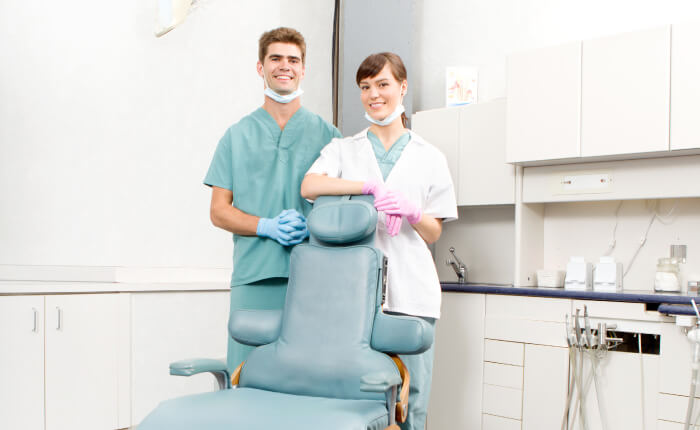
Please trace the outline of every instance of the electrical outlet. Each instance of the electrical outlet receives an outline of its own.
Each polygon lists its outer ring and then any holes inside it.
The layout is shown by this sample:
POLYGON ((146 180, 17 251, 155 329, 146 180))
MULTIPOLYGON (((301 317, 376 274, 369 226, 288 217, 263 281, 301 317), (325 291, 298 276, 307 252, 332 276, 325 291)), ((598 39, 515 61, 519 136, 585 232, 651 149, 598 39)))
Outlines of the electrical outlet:
POLYGON ((558 183, 556 186, 557 194, 576 194, 599 193, 608 193, 613 191, 613 180, 611 172, 576 172, 578 173, 566 174, 557 177, 558 183))

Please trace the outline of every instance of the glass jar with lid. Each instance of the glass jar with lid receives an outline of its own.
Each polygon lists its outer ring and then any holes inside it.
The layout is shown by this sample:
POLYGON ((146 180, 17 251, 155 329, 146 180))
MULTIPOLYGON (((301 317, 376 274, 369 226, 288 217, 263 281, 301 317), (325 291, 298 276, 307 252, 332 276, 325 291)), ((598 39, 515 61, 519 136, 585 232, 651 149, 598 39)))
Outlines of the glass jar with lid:
POLYGON ((680 292, 680 271, 678 258, 659 258, 658 261, 655 279, 654 288, 655 291, 671 292, 680 292))

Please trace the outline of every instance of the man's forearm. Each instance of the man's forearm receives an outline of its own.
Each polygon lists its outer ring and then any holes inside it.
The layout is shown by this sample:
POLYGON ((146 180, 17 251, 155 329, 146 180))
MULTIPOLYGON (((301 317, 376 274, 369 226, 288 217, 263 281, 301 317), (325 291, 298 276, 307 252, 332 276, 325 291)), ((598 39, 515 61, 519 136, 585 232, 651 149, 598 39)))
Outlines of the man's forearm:
POLYGON ((217 205, 211 207, 211 220, 214 225, 225 230, 235 234, 249 236, 256 236, 257 228, 260 217, 248 214, 230 205, 217 205))

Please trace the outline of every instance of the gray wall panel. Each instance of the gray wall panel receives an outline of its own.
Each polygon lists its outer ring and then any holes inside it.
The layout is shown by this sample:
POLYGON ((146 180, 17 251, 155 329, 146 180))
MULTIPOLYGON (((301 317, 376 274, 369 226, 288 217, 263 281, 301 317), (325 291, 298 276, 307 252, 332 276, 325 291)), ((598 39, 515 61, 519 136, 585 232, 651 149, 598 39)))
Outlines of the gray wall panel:
POLYGON ((388 51, 398 54, 406 65, 408 76, 408 92, 404 99, 406 114, 409 118, 412 111, 412 99, 413 89, 411 85, 413 73, 411 57, 412 43, 413 0, 343 0, 341 7, 341 27, 339 89, 339 129, 345 136, 354 134, 371 125, 364 118, 364 111, 360 99, 360 92, 355 82, 355 74, 360 63, 369 55, 373 53, 388 51))

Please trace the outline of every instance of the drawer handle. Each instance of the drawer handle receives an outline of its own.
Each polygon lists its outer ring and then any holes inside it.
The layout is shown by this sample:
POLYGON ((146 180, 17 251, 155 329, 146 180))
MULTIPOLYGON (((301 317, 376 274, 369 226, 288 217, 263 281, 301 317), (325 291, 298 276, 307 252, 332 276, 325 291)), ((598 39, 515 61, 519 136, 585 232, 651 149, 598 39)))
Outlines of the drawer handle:
POLYGON ((38 332, 38 312, 36 308, 32 308, 33 314, 33 327, 32 332, 34 332, 34 333, 38 332))

